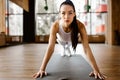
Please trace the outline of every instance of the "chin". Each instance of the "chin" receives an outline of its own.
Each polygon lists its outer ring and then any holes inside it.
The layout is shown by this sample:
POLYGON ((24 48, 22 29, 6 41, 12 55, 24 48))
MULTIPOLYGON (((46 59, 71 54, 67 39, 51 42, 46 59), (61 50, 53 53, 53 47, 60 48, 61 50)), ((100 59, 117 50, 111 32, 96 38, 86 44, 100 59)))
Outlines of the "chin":
POLYGON ((71 25, 69 23, 65 23, 66 27, 67 26, 71 25))

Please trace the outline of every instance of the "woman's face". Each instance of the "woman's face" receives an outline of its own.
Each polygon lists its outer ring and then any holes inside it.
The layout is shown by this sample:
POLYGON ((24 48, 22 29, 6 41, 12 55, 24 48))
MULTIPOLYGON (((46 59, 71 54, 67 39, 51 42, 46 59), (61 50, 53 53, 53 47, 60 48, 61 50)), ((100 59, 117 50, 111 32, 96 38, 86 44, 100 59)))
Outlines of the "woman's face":
POLYGON ((75 13, 72 6, 68 5, 62 5, 60 9, 60 17, 62 21, 65 26, 69 26, 72 22, 75 16, 75 13))

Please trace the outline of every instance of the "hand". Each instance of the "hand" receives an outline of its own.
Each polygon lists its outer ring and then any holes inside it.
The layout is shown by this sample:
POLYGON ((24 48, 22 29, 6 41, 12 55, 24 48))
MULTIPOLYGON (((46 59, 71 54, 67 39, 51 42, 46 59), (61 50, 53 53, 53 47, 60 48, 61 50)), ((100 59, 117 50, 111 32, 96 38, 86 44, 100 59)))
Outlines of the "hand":
POLYGON ((100 73, 94 71, 90 73, 89 76, 91 77, 95 77, 97 79, 98 78, 102 80, 106 80, 104 79, 107 78, 106 76, 100 73))
POLYGON ((40 77, 41 79, 43 76, 47 76, 47 72, 40 70, 40 71, 34 74, 33 77, 36 78, 40 77))

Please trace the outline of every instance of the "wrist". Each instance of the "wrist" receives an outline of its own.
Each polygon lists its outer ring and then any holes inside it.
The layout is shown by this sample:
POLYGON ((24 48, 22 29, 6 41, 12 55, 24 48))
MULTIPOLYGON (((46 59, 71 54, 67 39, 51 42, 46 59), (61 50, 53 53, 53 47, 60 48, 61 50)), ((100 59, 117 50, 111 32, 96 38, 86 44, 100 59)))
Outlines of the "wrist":
POLYGON ((92 71, 96 72, 100 72, 99 69, 95 69, 92 71))
POLYGON ((45 71, 45 69, 43 68, 38 69, 41 71, 45 71))

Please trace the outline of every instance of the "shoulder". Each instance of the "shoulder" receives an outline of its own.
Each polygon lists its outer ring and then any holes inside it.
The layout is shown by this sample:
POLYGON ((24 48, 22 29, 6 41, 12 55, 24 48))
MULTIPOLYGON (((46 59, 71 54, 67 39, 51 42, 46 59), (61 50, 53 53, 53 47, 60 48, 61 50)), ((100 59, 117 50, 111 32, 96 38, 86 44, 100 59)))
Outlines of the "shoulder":
POLYGON ((85 29, 85 27, 83 23, 81 21, 77 20, 78 28, 80 31, 85 29))
POLYGON ((57 21, 54 21, 51 27, 51 31, 53 31, 57 33, 58 32, 59 20, 55 20, 57 21))
POLYGON ((53 22, 53 25, 56 26, 59 24, 59 20, 57 20, 53 22))
POLYGON ((57 21, 54 21, 51 27, 53 27, 57 28, 59 25, 59 20, 55 20, 57 21))
POLYGON ((77 20, 78 27, 84 27, 84 25, 81 21, 77 20))

